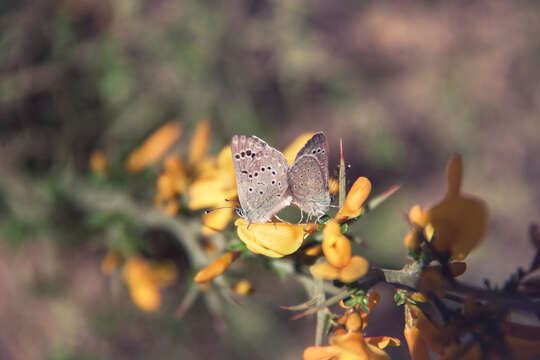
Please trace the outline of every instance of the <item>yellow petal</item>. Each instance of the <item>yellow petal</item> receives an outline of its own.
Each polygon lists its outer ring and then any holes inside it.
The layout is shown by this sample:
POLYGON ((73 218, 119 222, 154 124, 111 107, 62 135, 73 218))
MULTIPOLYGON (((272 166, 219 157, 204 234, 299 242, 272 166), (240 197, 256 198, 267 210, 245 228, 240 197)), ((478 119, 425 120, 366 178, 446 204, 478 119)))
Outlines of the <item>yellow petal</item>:
POLYGON ((234 223, 237 227, 237 233, 239 237, 246 245, 249 250, 253 252, 271 257, 280 257, 294 253, 301 245, 305 235, 304 228, 304 224, 292 224, 280 222, 276 223, 251 223, 248 230, 248 222, 243 219, 239 219, 234 223))
POLYGON ((215 260, 209 265, 199 271, 194 278, 195 283, 203 283, 208 281, 222 274, 232 263, 236 259, 239 254, 239 252, 229 251, 224 254, 215 260))
POLYGON ((336 215, 336 220, 341 223, 351 218, 358 217, 363 211, 362 207, 365 201, 369 195, 371 191, 371 183, 367 178, 363 177, 359 177, 355 182, 347 195, 344 206, 340 209, 336 215))
MULTIPOLYGON (((201 233, 206 236, 212 235, 226 228, 233 216, 234 212, 232 208, 223 208, 207 213, 203 214, 202 218, 202 222, 201 233)), ((231 206, 228 203, 227 206, 231 206)))
MULTIPOLYGON (((213 178, 211 179, 200 179, 191 184, 188 192, 189 196, 189 203, 188 205, 191 210, 207 209, 217 207, 226 200, 230 200, 236 198, 236 189, 233 189, 225 187, 222 178, 213 178)), ((230 204, 234 206, 234 203, 230 204)))
POLYGON ((145 260, 141 258, 137 257, 132 257, 127 260, 123 268, 122 274, 125 281, 129 284, 134 284, 140 282, 151 281, 151 269, 149 263, 145 260))
POLYGON ((313 245, 306 249, 305 248, 304 254, 305 254, 312 257, 320 256, 321 252, 321 246, 317 244, 318 245, 313 245))
POLYGON ((339 268, 343 267, 349 263, 351 256, 351 246, 349 241, 341 232, 340 224, 335 219, 330 219, 325 226, 323 232, 323 237, 322 248, 325 256, 332 265, 339 268))
POLYGON ((198 123, 191 140, 189 147, 189 155, 188 160, 190 165, 195 165, 205 157, 207 151, 211 126, 209 121, 205 120, 198 123))
POLYGON ((331 195, 334 195, 338 193, 339 189, 339 184, 338 180, 334 178, 330 178, 329 181, 329 191, 331 195))
POLYGON ((289 163, 289 166, 293 164, 297 154, 304 146, 315 134, 314 132, 309 132, 300 135, 282 152, 289 163))
POLYGON ((330 346, 310 346, 304 350, 303 356, 303 360, 329 360, 336 359, 340 352, 337 348, 330 346))
POLYGON ((126 162, 127 169, 131 172, 137 172, 154 163, 161 157, 178 138, 181 133, 181 126, 175 121, 171 121, 161 127, 156 131, 138 148, 129 155, 126 162))
POLYGON ((326 262, 321 262, 310 267, 310 271, 312 275, 318 278, 324 279, 327 280, 333 280, 338 278, 339 274, 339 269, 326 262))
POLYGON ((90 159, 90 166, 92 170, 93 171, 98 174, 103 174, 106 172, 107 168, 107 158, 103 151, 99 150, 96 150, 91 154, 90 159))
POLYGON ((164 198, 171 198, 175 196, 176 192, 176 188, 175 184, 174 177, 167 173, 163 173, 158 177, 157 184, 157 189, 160 195, 164 198))
POLYGON ((389 360, 390 358, 385 351, 380 349, 377 347, 367 343, 366 342, 361 332, 355 332, 344 335, 335 336, 330 339, 330 344, 342 351, 342 355, 339 359, 376 360, 389 360))
POLYGON ((421 209, 420 205, 414 205, 410 210, 408 216, 409 217, 409 221, 414 225, 422 228, 426 226, 427 220, 427 213, 421 209))
POLYGON ((158 286, 154 283, 150 281, 144 281, 129 286, 130 295, 132 299, 136 306, 145 311, 150 312, 156 311, 159 307, 161 303, 161 295, 158 286))
POLYGON ((358 313, 354 312, 347 317, 345 324, 346 329, 350 332, 359 331, 362 325, 362 319, 358 313))
POLYGON ((233 289, 234 292, 238 295, 244 296, 249 294, 253 292, 253 289, 251 284, 247 279, 243 279, 236 283, 233 289))
POLYGON ((350 260, 349 264, 342 268, 339 275, 340 280, 345 283, 349 283, 354 281, 360 278, 366 274, 369 268, 369 263, 365 258, 358 256, 353 256, 350 260))
MULTIPOLYGON (((185 167, 180 157, 176 155, 170 155, 165 158, 164 163, 164 173, 160 176, 167 175, 170 179, 170 187, 173 192, 179 194, 183 193, 186 189, 188 180, 185 167)), ((159 188, 159 179, 158 181, 158 190, 159 188)))
POLYGON ((447 196, 459 196, 460 190, 462 179, 463 168, 462 159, 459 154, 455 154, 448 160, 446 170, 448 185, 447 196))
POLYGON ((487 213, 487 208, 484 202, 472 197, 459 196, 455 197, 448 197, 428 211, 427 216, 434 230, 434 236, 433 245, 439 251, 451 251, 451 259, 463 260, 481 241, 486 231, 488 218, 487 213))

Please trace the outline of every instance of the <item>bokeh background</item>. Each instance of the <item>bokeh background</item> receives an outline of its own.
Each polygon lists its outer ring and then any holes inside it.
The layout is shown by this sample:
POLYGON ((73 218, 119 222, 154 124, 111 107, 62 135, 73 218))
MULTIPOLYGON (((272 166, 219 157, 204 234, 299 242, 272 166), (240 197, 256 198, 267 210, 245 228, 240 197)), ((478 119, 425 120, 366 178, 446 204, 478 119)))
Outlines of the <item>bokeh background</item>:
MULTIPOLYGON (((395 196, 355 225, 355 232, 364 242, 356 249, 377 265, 396 268, 408 261, 401 241, 408 228, 402 216, 414 203, 428 206, 440 200, 445 190, 444 164, 455 151, 463 155, 465 167, 464 191, 486 200, 490 213, 489 232, 479 249, 470 256, 465 281, 480 285, 485 277, 499 284, 518 266, 528 264, 532 255, 527 238, 527 224, 540 218, 540 4, 536 1, 457 1, 231 0, 226 2, 191 0, 2 0, 0 12, 0 359, 297 359, 313 340, 314 317, 295 321, 278 306, 302 302, 308 297, 295 282, 285 281, 256 263, 241 265, 258 291, 227 314, 227 323, 218 323, 200 300, 181 321, 172 316, 192 275, 181 249, 158 245, 157 256, 172 256, 182 268, 180 282, 165 292, 165 301, 159 312, 150 315, 133 306, 122 283, 100 272, 106 240, 119 234, 89 229, 84 214, 68 201, 51 207, 50 199, 60 192, 58 178, 89 178, 88 156, 96 149, 103 150, 120 178, 114 191, 127 193, 151 206, 158 166, 134 178, 122 173, 123 160, 149 133, 168 121, 178 120, 185 130, 177 149, 183 150, 193 128, 204 118, 212 122, 211 152, 217 153, 235 133, 255 134, 281 149, 304 131, 324 131, 331 142, 331 174, 336 174, 338 140, 343 138, 349 180, 361 175, 371 179, 376 194, 397 183, 403 186, 395 196)), ((375 333, 398 336, 402 320, 387 299, 381 306, 387 318, 380 326, 373 320, 375 333)), ((141 229, 139 240, 152 244, 170 241, 159 229, 141 229)), ((408 359, 399 349, 392 356, 408 359)))

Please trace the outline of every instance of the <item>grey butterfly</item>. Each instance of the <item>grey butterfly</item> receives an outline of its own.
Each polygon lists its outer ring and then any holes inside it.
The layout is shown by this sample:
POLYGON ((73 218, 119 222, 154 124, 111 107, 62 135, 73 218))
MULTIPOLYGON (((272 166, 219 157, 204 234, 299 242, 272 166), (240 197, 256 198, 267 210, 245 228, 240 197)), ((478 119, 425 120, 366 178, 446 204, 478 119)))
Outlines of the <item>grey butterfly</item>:
POLYGON ((291 196, 288 191, 287 173, 288 169, 288 163, 283 154, 255 136, 234 135, 231 142, 231 148, 238 194, 241 208, 237 209, 237 214, 251 223, 269 222, 273 216, 283 208, 291 204, 291 196))
POLYGON ((325 214, 329 207, 331 202, 329 190, 328 155, 328 144, 324 133, 317 133, 312 137, 298 153, 294 162, 288 173, 288 178, 289 190, 292 196, 292 203, 297 206, 303 213, 307 213, 308 219, 313 216, 319 217, 325 214))

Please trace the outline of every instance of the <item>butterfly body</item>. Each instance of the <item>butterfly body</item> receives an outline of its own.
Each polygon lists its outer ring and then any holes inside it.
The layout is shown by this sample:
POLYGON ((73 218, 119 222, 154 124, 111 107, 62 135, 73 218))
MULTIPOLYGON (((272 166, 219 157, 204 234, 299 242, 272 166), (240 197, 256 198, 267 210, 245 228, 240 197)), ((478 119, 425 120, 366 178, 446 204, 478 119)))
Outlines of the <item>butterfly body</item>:
POLYGON ((270 221, 273 216, 283 208, 291 204, 292 197, 289 191, 287 179, 288 163, 282 153, 268 145, 267 143, 255 136, 234 135, 231 142, 231 149, 239 199, 241 208, 237 210, 237 214, 251 223, 261 223, 270 221))

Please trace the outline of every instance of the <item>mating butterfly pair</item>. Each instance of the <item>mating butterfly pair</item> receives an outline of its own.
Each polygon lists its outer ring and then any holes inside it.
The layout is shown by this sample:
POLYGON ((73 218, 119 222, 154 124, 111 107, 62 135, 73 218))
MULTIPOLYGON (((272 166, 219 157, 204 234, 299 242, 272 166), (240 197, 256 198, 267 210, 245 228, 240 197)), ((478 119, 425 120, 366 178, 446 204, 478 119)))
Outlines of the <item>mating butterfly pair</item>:
POLYGON ((267 222, 282 209, 292 203, 298 207, 302 212, 308 214, 308 218, 312 216, 322 216, 330 206, 328 163, 328 146, 325 135, 317 132, 298 153, 291 168, 282 153, 255 136, 237 135, 233 136, 231 146, 238 195, 241 207, 237 210, 237 214, 251 223, 267 222))

